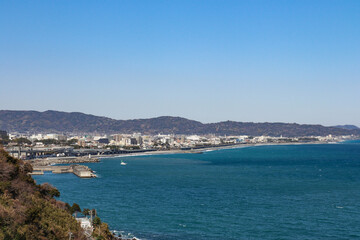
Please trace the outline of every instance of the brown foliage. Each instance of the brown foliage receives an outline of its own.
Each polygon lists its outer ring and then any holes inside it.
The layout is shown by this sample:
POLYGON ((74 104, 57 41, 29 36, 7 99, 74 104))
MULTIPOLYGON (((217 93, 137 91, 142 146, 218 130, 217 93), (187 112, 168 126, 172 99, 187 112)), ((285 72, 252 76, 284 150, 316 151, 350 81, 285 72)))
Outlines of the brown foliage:
POLYGON ((40 185, 36 185, 33 179, 28 174, 32 169, 30 165, 25 163, 21 160, 9 156, 4 150, 0 149, 0 239, 30 239, 68 239, 69 231, 73 232, 74 239, 82 240, 86 239, 81 228, 74 218, 66 211, 66 204, 55 200, 53 196, 59 196, 59 191, 49 184, 40 185))

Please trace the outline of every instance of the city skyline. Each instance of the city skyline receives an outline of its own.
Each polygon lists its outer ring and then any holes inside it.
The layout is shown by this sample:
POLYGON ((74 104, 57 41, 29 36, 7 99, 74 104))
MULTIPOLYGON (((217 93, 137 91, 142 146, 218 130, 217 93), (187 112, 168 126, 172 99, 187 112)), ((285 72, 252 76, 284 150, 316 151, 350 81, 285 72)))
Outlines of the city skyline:
POLYGON ((321 124, 327 126, 350 124, 360 126, 360 112, 356 109, 360 99, 358 92, 360 88, 360 30, 357 25, 360 20, 360 2, 356 1, 225 1, 150 1, 110 1, 106 2, 88 1, 15 2, 3 1, 0 5, 0 29, 4 37, 0 39, 0 110, 22 110, 79 112, 118 119, 133 119, 163 116, 178 116, 206 123, 230 120, 245 122, 281 122, 307 124, 321 124))

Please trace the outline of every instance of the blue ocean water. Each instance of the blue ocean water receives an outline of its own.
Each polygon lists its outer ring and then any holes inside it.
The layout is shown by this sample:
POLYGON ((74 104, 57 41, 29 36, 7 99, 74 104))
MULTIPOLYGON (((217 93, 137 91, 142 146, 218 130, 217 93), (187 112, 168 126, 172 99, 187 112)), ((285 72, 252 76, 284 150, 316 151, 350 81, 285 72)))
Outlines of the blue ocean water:
POLYGON ((360 239, 360 141, 338 144, 293 145, 277 146, 263 146, 210 151, 203 154, 179 154, 151 156, 144 156, 103 159, 101 163, 86 164, 98 173, 100 177, 96 179, 81 179, 71 174, 46 174, 42 176, 34 176, 38 183, 49 182, 61 191, 61 200, 71 203, 75 202, 84 208, 96 208, 103 221, 109 223, 111 229, 122 230, 139 238, 152 240, 189 239, 323 239, 360 239), (120 165, 121 160, 127 162, 126 166, 120 165))

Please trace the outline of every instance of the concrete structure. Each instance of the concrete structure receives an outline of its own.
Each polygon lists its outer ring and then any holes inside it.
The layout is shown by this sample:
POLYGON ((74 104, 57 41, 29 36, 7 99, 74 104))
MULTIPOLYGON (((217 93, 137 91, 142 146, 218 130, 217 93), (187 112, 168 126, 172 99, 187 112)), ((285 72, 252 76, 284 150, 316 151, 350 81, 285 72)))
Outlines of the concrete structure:
POLYGON ((72 173, 81 178, 92 178, 96 177, 96 176, 89 167, 82 165, 72 165, 68 166, 34 166, 31 175, 43 175, 45 171, 50 171, 50 172, 59 174, 62 173, 72 173))
POLYGON ((83 218, 76 218, 76 219, 80 224, 81 228, 85 230, 84 231, 85 235, 89 238, 87 239, 94 239, 91 236, 94 229, 91 222, 89 218, 85 217, 81 217, 83 218))
POLYGON ((83 229, 88 229, 88 228, 92 229, 92 225, 89 218, 85 217, 81 218, 76 218, 76 219, 80 224, 83 229))

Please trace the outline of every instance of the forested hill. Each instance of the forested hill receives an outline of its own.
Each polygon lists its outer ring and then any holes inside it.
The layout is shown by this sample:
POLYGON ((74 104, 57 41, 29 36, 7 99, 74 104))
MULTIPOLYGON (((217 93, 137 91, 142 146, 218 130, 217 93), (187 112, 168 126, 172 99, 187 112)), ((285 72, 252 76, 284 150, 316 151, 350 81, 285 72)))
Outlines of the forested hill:
POLYGON ((68 204, 57 200, 53 197, 59 197, 60 193, 57 189, 48 184, 37 185, 32 177, 28 173, 32 171, 31 165, 19 159, 13 158, 6 152, 0 148, 0 239, 9 240, 39 240, 54 239, 65 240, 69 239, 70 232, 73 240, 83 240, 96 239, 113 240, 117 239, 110 232, 107 224, 100 221, 94 222, 94 226, 98 229, 92 233, 92 237, 87 237, 80 225, 72 215, 76 211, 81 211, 80 206, 74 203, 72 207, 68 204))
POLYGON ((0 149, 0 239, 68 239, 70 230, 73 235, 73 239, 82 240, 87 240, 80 226, 67 210, 66 204, 56 200, 52 196, 59 196, 59 192, 54 188, 46 184, 41 186, 35 184, 34 180, 26 173, 31 172, 31 166, 21 160, 13 158, 7 154, 4 150, 0 149))
POLYGON ((304 125, 293 123, 264 123, 242 122, 229 121, 204 124, 200 122, 179 117, 172 117, 168 116, 146 119, 124 120, 117 120, 105 117, 101 117, 77 112, 71 112, 47 111, 43 112, 33 111, 20 111, 0 110, 0 130, 5 130, 9 132, 34 132, 83 133, 129 133, 140 132, 144 134, 201 134, 232 135, 246 135, 257 136, 261 135, 293 137, 294 136, 325 136, 330 134, 335 135, 360 135, 360 129, 346 129, 339 127, 327 127, 319 125, 304 125))

